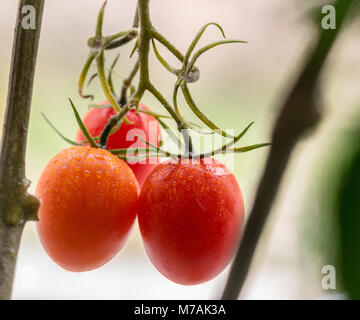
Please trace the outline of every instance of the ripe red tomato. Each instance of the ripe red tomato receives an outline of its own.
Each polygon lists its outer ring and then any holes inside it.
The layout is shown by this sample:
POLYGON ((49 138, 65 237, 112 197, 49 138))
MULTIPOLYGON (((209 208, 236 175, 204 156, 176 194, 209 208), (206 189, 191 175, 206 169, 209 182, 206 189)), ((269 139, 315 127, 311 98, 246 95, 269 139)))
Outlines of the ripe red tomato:
MULTIPOLYGON (((144 148, 148 146, 135 135, 138 135, 155 145, 159 146, 160 142, 160 126, 157 120, 153 116, 140 112, 137 115, 133 109, 126 114, 127 119, 131 121, 133 124, 122 123, 120 127, 117 131, 110 135, 108 140, 107 149, 123 149, 133 147, 144 148)), ((84 116, 83 121, 89 132, 94 137, 99 136, 110 118, 116 114, 112 107, 98 109, 92 108, 84 116)), ((132 163, 128 163, 129 166, 133 171, 141 187, 150 172, 158 165, 158 161, 155 159, 147 159, 140 162, 132 163)), ((85 138, 79 128, 76 137, 76 141, 79 143, 85 140, 85 138)), ((140 104, 140 107, 146 110, 150 110, 144 105, 140 104)), ((106 101, 101 104, 106 104, 109 102, 106 101)))
POLYGON ((121 249, 125 242, 136 217, 138 206, 139 186, 133 173, 126 163, 105 150, 81 146, 65 149, 52 158, 42 173, 37 185, 36 194, 41 201, 41 205, 38 213, 39 219, 37 226, 39 237, 45 250, 54 261, 66 270, 79 272, 94 269, 106 263, 121 249))
POLYGON ((240 188, 233 174, 221 163, 213 159, 199 160, 182 160, 178 163, 171 161, 160 164, 147 178, 140 194, 138 220, 146 251, 150 259, 157 269, 166 277, 175 282, 186 285, 198 284, 210 280, 221 272, 229 262, 236 248, 243 224, 244 210, 243 200, 240 188))

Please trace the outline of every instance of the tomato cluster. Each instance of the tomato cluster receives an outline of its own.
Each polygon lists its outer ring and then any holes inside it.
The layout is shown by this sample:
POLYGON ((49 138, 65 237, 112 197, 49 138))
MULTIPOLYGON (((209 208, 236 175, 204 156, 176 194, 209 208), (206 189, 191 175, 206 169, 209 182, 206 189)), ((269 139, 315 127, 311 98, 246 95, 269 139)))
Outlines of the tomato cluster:
MULTIPOLYGON (((244 208, 242 194, 234 175, 221 163, 211 158, 196 160, 183 159, 167 161, 157 165, 146 163, 128 164, 106 150, 87 146, 75 146, 62 151, 49 161, 38 182, 36 193, 41 202, 37 229, 42 244, 49 256, 64 269, 77 272, 91 270, 100 266, 109 261, 124 245, 137 216, 144 245, 148 256, 156 268, 167 278, 178 283, 188 285, 201 283, 212 279, 225 268, 233 254, 241 232, 244 216, 244 208)), ((149 140, 150 122, 156 119, 145 113, 131 111, 126 115, 131 124, 124 123, 108 138, 107 149, 129 148, 135 141, 129 141, 128 133, 132 129, 141 129, 145 139, 149 140)), ((111 108, 90 109, 84 119, 84 123, 92 136, 98 136, 111 116, 115 114, 111 108)), ((157 140, 155 144, 159 144, 160 130, 158 124, 155 128, 157 140)), ((79 131, 76 138, 80 142, 86 139, 79 131)), ((141 140, 136 146, 144 147, 141 140)))

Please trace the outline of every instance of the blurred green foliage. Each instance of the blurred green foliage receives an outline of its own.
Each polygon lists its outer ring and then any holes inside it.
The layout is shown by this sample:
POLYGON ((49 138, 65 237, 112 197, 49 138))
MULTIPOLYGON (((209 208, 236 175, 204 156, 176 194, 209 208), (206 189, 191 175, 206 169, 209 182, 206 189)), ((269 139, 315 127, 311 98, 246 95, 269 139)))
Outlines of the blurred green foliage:
MULTIPOLYGON (((305 224, 305 231, 303 235, 304 246, 312 265, 318 265, 318 275, 323 265, 333 265, 336 270, 336 292, 344 292, 349 299, 360 299, 360 177, 360 130, 359 121, 355 121, 343 128, 342 132, 325 146, 327 150, 320 158, 310 175, 315 182, 309 188, 307 200, 307 213, 304 220, 305 224)), ((352 118, 359 119, 359 113, 352 118)))
POLYGON ((341 174, 336 186, 337 190, 337 195, 335 199, 334 213, 338 222, 338 227, 333 230, 339 234, 333 238, 338 241, 335 244, 338 250, 339 265, 341 272, 341 278, 343 286, 350 299, 360 299, 360 128, 358 128, 351 137, 353 141, 350 145, 350 149, 348 153, 345 157, 340 168, 341 174))

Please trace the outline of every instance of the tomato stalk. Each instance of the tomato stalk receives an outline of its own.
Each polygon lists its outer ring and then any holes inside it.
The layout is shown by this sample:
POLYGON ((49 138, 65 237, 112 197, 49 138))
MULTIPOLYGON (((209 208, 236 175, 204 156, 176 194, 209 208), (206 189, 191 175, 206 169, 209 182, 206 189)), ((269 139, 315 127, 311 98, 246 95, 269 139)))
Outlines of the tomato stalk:
POLYGON ((11 294, 18 249, 24 225, 28 220, 36 220, 39 202, 35 197, 27 193, 30 182, 25 175, 25 156, 28 124, 32 95, 33 83, 44 4, 44 0, 20 0, 15 28, 15 34, 11 65, 4 129, 1 147, 0 168, 0 299, 10 299, 11 294), (22 10, 26 6, 34 6, 36 14, 36 29, 22 29, 21 22, 23 17, 22 10))

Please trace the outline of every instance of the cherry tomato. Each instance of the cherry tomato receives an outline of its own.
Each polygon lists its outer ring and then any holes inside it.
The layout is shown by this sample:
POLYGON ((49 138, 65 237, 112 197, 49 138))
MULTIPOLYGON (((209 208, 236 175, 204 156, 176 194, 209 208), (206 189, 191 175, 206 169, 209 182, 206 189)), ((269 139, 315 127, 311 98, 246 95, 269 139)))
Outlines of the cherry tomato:
POLYGON ((145 248, 150 259, 155 266, 165 277, 179 284, 190 285, 198 284, 212 279, 224 269, 230 260, 236 248, 243 224, 244 210, 243 200, 240 188, 233 174, 222 164, 213 159, 209 158, 201 160, 182 160, 178 162, 171 161, 160 164, 147 178, 140 194, 138 220, 145 248))
MULTIPOLYGON (((109 136, 107 147, 109 149, 122 149, 132 147, 144 148, 148 146, 135 135, 138 135, 155 145, 159 146, 160 142, 160 126, 157 120, 153 116, 140 112, 137 115, 133 109, 126 114, 127 119, 132 122, 132 124, 122 123, 119 129, 109 136)), ((110 118, 116 114, 112 107, 98 109, 92 108, 84 116, 83 121, 88 130, 93 137, 99 136, 110 118)), ((132 163, 127 163, 133 171, 141 187, 150 172, 160 163, 155 159, 147 159, 140 162, 132 163)), ((79 143, 85 140, 85 138, 79 128, 75 139, 79 143)), ((140 104, 141 109, 150 110, 144 105, 140 104)), ((106 101, 101 104, 106 104, 109 102, 106 101)))
POLYGON ((53 157, 43 171, 36 188, 36 195, 41 201, 38 217, 37 230, 43 247, 50 257, 59 265, 66 270, 79 272, 97 268, 109 261, 124 245, 136 217, 138 206, 139 186, 133 173, 126 163, 105 150, 83 146, 76 146, 64 150, 53 157))

